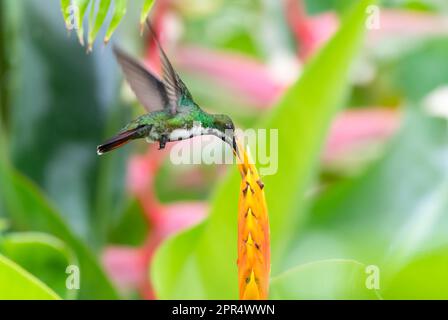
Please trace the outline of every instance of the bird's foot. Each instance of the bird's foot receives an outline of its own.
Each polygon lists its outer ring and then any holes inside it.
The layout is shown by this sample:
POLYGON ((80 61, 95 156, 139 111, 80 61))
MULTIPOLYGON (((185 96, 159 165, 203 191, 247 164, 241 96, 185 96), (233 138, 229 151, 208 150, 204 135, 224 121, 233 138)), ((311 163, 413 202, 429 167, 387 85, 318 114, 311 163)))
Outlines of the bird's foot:
POLYGON ((162 136, 159 142, 159 150, 161 150, 165 149, 167 141, 168 141, 168 138, 166 136, 162 136))

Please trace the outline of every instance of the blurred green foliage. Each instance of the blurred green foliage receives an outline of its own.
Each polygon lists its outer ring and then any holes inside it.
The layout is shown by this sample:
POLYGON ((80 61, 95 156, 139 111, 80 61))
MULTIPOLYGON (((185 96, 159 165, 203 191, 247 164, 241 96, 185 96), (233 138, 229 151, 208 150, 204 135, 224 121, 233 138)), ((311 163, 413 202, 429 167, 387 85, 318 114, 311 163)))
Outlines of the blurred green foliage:
MULTIPOLYGON (((274 276, 281 270, 280 262, 286 246, 296 229, 299 221, 304 219, 298 214, 298 208, 304 208, 304 199, 296 194, 304 194, 316 169, 316 159, 331 118, 341 105, 347 93, 347 80, 351 63, 356 53, 362 37, 365 9, 368 1, 362 1, 337 34, 321 53, 310 64, 299 81, 289 89, 284 98, 274 110, 259 126, 263 128, 278 128, 283 131, 279 137, 278 149, 280 162, 277 174, 265 177, 267 202, 270 212, 275 213, 270 215, 272 258, 272 269, 274 276), (292 147, 295 141, 301 141, 301 148, 292 147), (325 79, 320 78, 322 73, 329 73, 325 79)), ((240 177, 236 170, 215 195, 209 219, 202 225, 167 241, 159 251, 154 263, 152 277, 160 297, 164 299, 186 297, 195 299, 200 298, 214 299, 219 298, 235 299, 237 295, 237 276, 233 259, 236 255, 237 224, 236 216, 229 213, 238 211, 236 200, 240 177), (233 193, 235 201, 229 202, 229 198, 233 193)))
POLYGON ((66 270, 67 266, 79 264, 73 252, 65 244, 55 237, 46 234, 32 233, 10 233, 0 240, 0 252, 21 266, 41 280, 57 293, 61 297, 67 299, 72 299, 76 298, 77 291, 67 289, 66 284, 67 275, 66 270))
MULTIPOLYGON (((192 70, 179 70, 199 104, 231 115, 241 127, 279 128, 279 174, 264 177, 272 230, 272 268, 271 299, 360 299, 447 298, 448 194, 448 131, 446 119, 428 112, 424 107, 427 94, 448 84, 447 36, 424 36, 417 40, 380 44, 362 51, 362 56, 375 66, 371 82, 353 84, 351 78, 364 29, 364 7, 369 1, 308 1, 304 2, 308 13, 316 15, 333 9, 344 21, 342 28, 317 56, 307 63, 299 81, 292 86, 271 112, 262 112, 221 85, 192 70), (345 102, 350 108, 377 105, 399 109, 401 113, 400 129, 374 161, 366 163, 356 174, 339 173, 330 181, 318 176, 327 169, 320 164, 319 154, 331 121, 345 102), (369 264, 379 266, 381 283, 379 290, 366 289, 366 268, 369 264), (351 15, 353 4, 358 9, 351 15)), ((0 0, 0 7, 0 246, 0 298, 91 299, 120 298, 119 294, 102 267, 101 255, 109 245, 139 248, 153 230, 146 220, 143 207, 125 191, 125 167, 131 146, 98 160, 95 146, 137 113, 120 95, 120 76, 110 48, 97 46, 89 56, 79 44, 75 34, 69 35, 64 27, 69 1, 48 5, 39 0, 0 0), (68 290, 65 285, 67 265, 79 265, 81 273, 81 291, 68 290)), ((177 178, 192 167, 175 167, 166 161, 155 177, 157 196, 164 202, 180 200, 211 200, 211 212, 205 222, 164 242, 151 265, 152 280, 158 298, 237 298, 236 249, 236 212, 239 178, 235 169, 220 183, 216 167, 200 167, 203 183, 187 188, 177 178)), ((223 52, 234 51, 267 64, 280 51, 290 52, 296 48, 295 40, 285 20, 280 1, 209 1, 204 5, 194 0, 176 1, 174 8, 184 23, 181 42, 223 52)), ((88 13, 89 1, 81 0, 85 11, 84 25, 90 27, 87 37, 91 43, 98 36, 109 38, 116 29, 116 36, 126 47, 139 48, 138 23, 152 7, 152 1, 99 1, 105 6, 92 14, 88 13)), ((381 2, 387 8, 441 13, 446 8, 441 1, 389 0, 381 2)), ((84 37, 84 28, 76 32, 84 37)))
POLYGON ((56 294, 41 281, 23 269, 17 264, 1 255, 0 256, 0 299, 5 300, 23 299, 46 300, 53 300, 60 299, 56 294))
MULTIPOLYGON (((60 4, 63 17, 68 30, 76 29, 76 31, 80 44, 84 45, 85 40, 84 29, 84 21, 87 16, 88 20, 88 32, 87 39, 88 51, 92 51, 94 43, 100 31, 110 16, 108 26, 104 36, 104 42, 108 43, 117 27, 123 19, 127 11, 128 4, 128 0, 60 0, 60 4)), ((142 27, 150 11, 154 4, 154 0, 144 0, 141 11, 140 22, 142 27)))
POLYGON ((366 266, 356 261, 348 260, 323 260, 300 265, 272 278, 270 293, 272 299, 292 300, 297 299, 379 299, 377 291, 369 289, 365 286, 366 280, 366 266))

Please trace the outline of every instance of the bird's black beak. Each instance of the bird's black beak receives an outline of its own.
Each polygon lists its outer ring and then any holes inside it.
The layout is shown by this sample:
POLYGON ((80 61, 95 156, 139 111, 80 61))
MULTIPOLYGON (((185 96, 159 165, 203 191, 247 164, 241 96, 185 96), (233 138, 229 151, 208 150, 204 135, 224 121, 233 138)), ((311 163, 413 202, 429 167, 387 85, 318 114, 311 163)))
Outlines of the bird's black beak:
POLYGON ((232 141, 232 143, 233 149, 238 158, 240 158, 241 159, 237 143, 236 144, 236 140, 235 136, 233 136, 232 141))

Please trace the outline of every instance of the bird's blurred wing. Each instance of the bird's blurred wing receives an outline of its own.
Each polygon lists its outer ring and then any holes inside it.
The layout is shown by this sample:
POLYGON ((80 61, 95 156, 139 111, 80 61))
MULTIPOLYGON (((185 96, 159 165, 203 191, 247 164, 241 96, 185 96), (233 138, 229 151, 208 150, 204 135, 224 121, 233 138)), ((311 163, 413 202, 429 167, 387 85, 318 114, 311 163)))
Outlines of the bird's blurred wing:
POLYGON ((155 76, 149 71, 139 62, 128 55, 118 48, 114 46, 114 53, 125 75, 126 79, 137 98, 144 107, 149 112, 160 110, 170 105, 170 101, 164 84, 155 76))
POLYGON ((151 34, 155 41, 158 48, 162 66, 163 78, 163 83, 164 83, 169 103, 170 112, 174 115, 177 111, 179 106, 180 106, 179 101, 182 96, 186 97, 192 100, 192 97, 188 89, 179 76, 173 67, 163 49, 160 44, 152 27, 148 19, 147 24, 151 34))

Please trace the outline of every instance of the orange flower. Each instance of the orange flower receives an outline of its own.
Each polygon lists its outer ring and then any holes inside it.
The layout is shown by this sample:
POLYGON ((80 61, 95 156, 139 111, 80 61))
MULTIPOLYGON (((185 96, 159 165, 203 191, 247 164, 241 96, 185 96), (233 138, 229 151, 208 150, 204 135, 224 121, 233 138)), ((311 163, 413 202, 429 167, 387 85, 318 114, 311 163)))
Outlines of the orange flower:
POLYGON ((240 299, 245 300, 251 300, 268 299, 268 294, 270 271, 270 253, 269 230, 269 222, 266 203, 264 193, 264 186, 261 181, 255 166, 250 160, 248 155, 242 147, 239 144, 239 150, 243 150, 241 163, 238 167, 242 176, 240 191, 238 221, 238 269, 239 289, 240 299))

